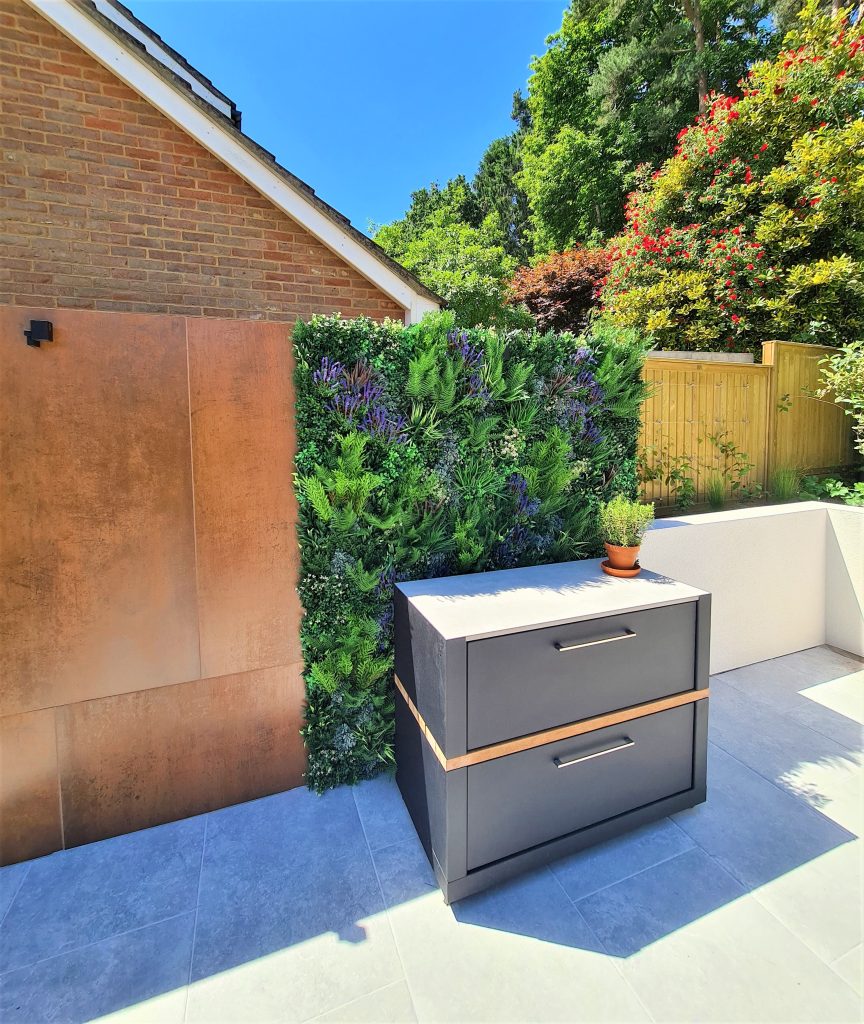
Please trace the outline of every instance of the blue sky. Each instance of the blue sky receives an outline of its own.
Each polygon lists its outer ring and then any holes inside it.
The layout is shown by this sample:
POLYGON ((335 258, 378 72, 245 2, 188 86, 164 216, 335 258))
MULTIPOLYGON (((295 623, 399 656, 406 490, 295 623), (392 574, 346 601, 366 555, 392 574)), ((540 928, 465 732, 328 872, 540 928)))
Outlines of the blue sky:
POLYGON ((489 140, 511 131, 510 110, 512 91, 525 86, 531 56, 543 52, 545 37, 559 28, 564 0, 254 0, 124 0, 133 11, 237 103, 243 114, 243 129, 365 232, 371 222, 384 223, 404 213, 411 191, 435 179, 442 183, 459 172, 472 175, 489 140))

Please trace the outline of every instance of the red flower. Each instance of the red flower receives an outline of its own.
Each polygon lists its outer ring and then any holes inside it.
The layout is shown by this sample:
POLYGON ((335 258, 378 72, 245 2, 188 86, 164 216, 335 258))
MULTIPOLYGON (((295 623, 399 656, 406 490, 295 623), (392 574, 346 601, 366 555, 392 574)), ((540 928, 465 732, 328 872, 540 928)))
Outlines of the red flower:
POLYGON ((740 317, 738 315, 732 314, 730 318, 732 322, 736 324, 740 321, 740 317))
POLYGON ((760 148, 760 152, 765 152, 768 148, 768 143, 763 143, 760 148))

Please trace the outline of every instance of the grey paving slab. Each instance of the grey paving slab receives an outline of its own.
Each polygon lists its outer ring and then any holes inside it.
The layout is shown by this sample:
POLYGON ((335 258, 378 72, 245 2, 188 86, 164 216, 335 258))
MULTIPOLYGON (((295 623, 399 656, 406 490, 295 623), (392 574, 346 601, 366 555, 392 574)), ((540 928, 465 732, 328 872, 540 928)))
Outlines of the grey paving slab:
POLYGON ((702 804, 674 815, 673 820, 748 889, 762 885, 854 839, 854 835, 836 824, 794 796, 784 791, 712 743, 709 743, 708 776, 708 800, 702 804))
POLYGON ((417 842, 406 842, 375 851, 374 858, 419 1021, 639 1021, 648 1019, 643 1008, 553 875, 546 868, 447 908, 439 892, 429 889, 425 855, 417 842))
POLYGON ((374 779, 363 782, 353 788, 353 793, 366 838, 371 849, 375 850, 384 846, 403 841, 414 836, 414 827, 400 794, 394 778, 389 775, 383 775, 374 779))
POLYGON ((862 665, 850 657, 826 647, 816 647, 775 659, 757 663, 717 675, 715 679, 727 682, 747 694, 773 706, 777 710, 783 712, 796 710, 806 698, 801 695, 802 690, 860 670, 862 665))
POLYGON ((779 714, 763 702, 749 698, 746 693, 731 686, 716 686, 712 688, 710 715, 710 735, 713 742, 769 780, 799 796, 818 810, 831 804, 831 780, 847 778, 857 774, 861 764, 860 755, 789 715, 779 714))
POLYGON ((229 873, 246 863, 254 863, 260 871, 286 872, 293 868, 340 858, 366 845, 351 787, 341 787, 319 796, 304 788, 298 788, 272 796, 218 810, 208 815, 206 870, 202 878, 202 892, 211 884, 219 884, 219 870, 229 873))
POLYGON ((864 905, 864 889, 861 884, 864 865, 864 843, 859 840, 837 847, 753 890, 753 897, 764 906, 794 934, 827 963, 833 962, 862 941, 862 909, 864 905))
POLYGON ((51 855, 33 862, 0 928, 0 973, 193 909, 196 901, 205 823, 200 816, 51 855))
POLYGON ((663 819, 606 843, 585 850, 551 864, 550 868, 572 900, 576 900, 694 847, 694 841, 669 819, 663 819))
POLYGON ((864 946, 860 944, 831 964, 834 969, 858 995, 864 998, 864 946))
POLYGON ((245 806, 246 814, 215 814, 209 823, 202 875, 188 1015, 191 1021, 306 1020, 400 979, 402 972, 368 847, 364 840, 350 788, 320 798, 302 790, 245 806))
POLYGON ((180 916, 115 936, 13 971, 0 978, 0 1019, 5 1024, 78 1024, 155 998, 159 1000, 158 1017, 150 1016, 151 1022, 157 1020, 162 1024, 178 1024, 182 1021, 192 944, 194 913, 187 913, 180 916))
POLYGON ((405 981, 399 981, 314 1019, 327 1024, 409 1024, 417 1021, 409 989, 405 981))
POLYGON ((668 934, 619 962, 623 974, 657 1022, 743 1022, 824 1022, 860 1020, 861 1001, 843 979, 792 934, 776 918, 750 896, 742 896, 668 934))
POLYGON ((31 866, 29 861, 0 868, 0 922, 1 924, 8 911, 14 898, 17 894, 31 866))
MULTIPOLYGON (((828 737, 850 751, 860 752, 864 747, 864 729, 860 723, 847 715, 808 698, 794 710, 787 713, 789 718, 828 737)), ((860 673, 861 682, 856 681, 856 685, 861 688, 862 700, 864 700, 864 673, 860 673)), ((801 696, 808 697, 805 690, 801 696)))
POLYGON ((437 885, 434 874, 419 840, 415 835, 399 844, 393 844, 372 853, 385 905, 389 909, 426 896, 433 896, 444 905, 443 897, 437 885))
POLYGON ((694 848, 586 897, 578 902, 578 909, 599 938, 608 953, 617 957, 626 957, 744 895, 745 889, 715 861, 702 850, 694 848))

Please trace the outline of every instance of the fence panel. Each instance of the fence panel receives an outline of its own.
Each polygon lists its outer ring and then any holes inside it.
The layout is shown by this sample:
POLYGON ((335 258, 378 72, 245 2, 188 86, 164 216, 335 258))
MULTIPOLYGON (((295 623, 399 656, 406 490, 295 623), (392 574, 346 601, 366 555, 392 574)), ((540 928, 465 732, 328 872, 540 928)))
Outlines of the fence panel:
MULTIPOLYGON (((677 463, 693 482, 697 502, 705 499, 707 482, 729 462, 709 438, 721 436, 754 466, 747 482, 768 487, 772 470, 779 466, 794 466, 802 470, 828 469, 852 462, 850 419, 835 404, 811 397, 819 381, 819 361, 830 348, 781 342, 765 343, 762 364, 647 357, 643 373, 652 390, 644 405, 640 443, 650 465, 662 464, 665 473, 677 463)), ((645 497, 662 505, 675 503, 675 486, 660 479, 645 484, 645 497)))
MULTIPOLYGON (((684 471, 693 479, 697 497, 702 499, 709 478, 720 470, 724 459, 709 437, 722 435, 755 465, 750 481, 764 482, 768 447, 768 409, 771 369, 762 365, 648 358, 645 363, 644 376, 651 386, 651 394, 644 405, 640 447, 648 453, 648 461, 669 467, 677 460, 685 460, 690 468, 684 471)), ((646 498, 669 505, 675 501, 674 486, 657 479, 646 484, 646 498)))
POLYGON ((770 456, 771 467, 786 466, 817 470, 834 468, 852 461, 850 420, 830 398, 818 399, 812 396, 820 381, 820 361, 834 350, 826 347, 774 341, 764 344, 763 361, 772 367, 775 410, 773 416, 770 456))

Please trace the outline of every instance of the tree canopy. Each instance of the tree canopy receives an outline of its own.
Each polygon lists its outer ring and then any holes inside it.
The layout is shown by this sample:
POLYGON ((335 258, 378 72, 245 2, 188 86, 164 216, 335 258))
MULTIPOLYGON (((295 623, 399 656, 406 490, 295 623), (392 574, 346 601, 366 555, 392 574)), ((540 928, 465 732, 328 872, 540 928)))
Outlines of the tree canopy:
POLYGON ((609 244, 613 265, 604 293, 605 313, 615 324, 648 332, 661 347, 754 350, 771 338, 835 345, 864 333, 864 156, 864 26, 819 13, 816 3, 809 3, 775 59, 754 65, 742 82, 742 95, 711 95, 706 112, 679 132, 675 154, 628 198, 626 229, 609 244))
MULTIPOLYGON (((764 329, 786 337, 830 342, 855 325, 856 268, 840 259, 857 251, 861 220, 849 217, 849 205, 857 203, 855 154, 860 146, 861 90, 852 68, 844 101, 845 128, 829 117, 820 128, 823 109, 837 116, 834 87, 807 81, 798 92, 813 101, 808 122, 786 94, 756 102, 774 86, 762 82, 769 66, 792 75, 787 51, 815 43, 793 41, 837 20, 836 0, 809 0, 803 23, 792 9, 800 0, 571 0, 558 31, 547 39, 545 51, 532 61, 527 96, 514 94, 512 133, 489 144, 472 179, 461 176, 415 191, 405 217, 379 229, 375 240, 446 298, 466 324, 507 324, 518 312, 511 300, 520 293, 537 318, 547 308, 559 319, 572 307, 584 321, 582 264, 571 255, 609 246, 617 256, 618 293, 608 292, 609 312, 641 330, 661 334, 682 322, 666 295, 657 293, 656 312, 634 283, 647 273, 640 256, 628 270, 633 233, 667 229, 682 241, 680 252, 696 253, 700 227, 717 233, 737 227, 762 246, 773 270, 759 278, 759 311, 734 311, 733 331, 724 333, 697 316, 686 342, 694 347, 725 346, 754 349, 764 329), (849 185, 843 193, 810 195, 807 183, 816 166, 825 171, 846 160, 835 176, 849 185), (722 146, 689 152, 709 123, 723 135, 722 146), (733 186, 717 169, 719 160, 751 177, 733 186), (818 198, 804 225, 789 200, 818 198), (546 270, 521 273, 515 288, 509 286, 515 267, 545 263, 546 270), (791 23, 795 35, 776 62, 782 34, 791 23), (809 300, 817 286, 826 297, 820 314, 809 300), (750 149, 769 143, 757 162, 750 149), (699 117, 700 132, 684 129, 699 117), (807 306, 807 327, 799 316, 807 306), (841 317, 831 329, 827 319, 841 317)), ((864 0, 847 19, 858 33, 864 0)), ((651 288, 672 289, 668 275, 651 288)), ((673 289, 686 289, 683 276, 673 289)))

